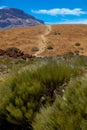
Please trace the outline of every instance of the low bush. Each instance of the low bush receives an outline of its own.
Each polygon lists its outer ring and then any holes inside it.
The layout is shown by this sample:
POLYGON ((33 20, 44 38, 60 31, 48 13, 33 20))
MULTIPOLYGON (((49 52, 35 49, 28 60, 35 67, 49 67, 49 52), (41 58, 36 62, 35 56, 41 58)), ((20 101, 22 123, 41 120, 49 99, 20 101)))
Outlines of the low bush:
POLYGON ((56 31, 55 30, 54 35, 60 35, 60 33, 56 31))
POLYGON ((18 52, 20 50, 18 48, 14 47, 10 47, 6 49, 6 52, 12 52, 13 51, 18 52))
POLYGON ((74 51, 75 55, 79 55, 79 50, 76 50, 74 51))
POLYGON ((46 107, 48 108, 43 108, 39 114, 37 114, 35 121, 33 124, 33 126, 34 130, 86 130, 87 128, 87 73, 84 77, 80 78, 76 79, 78 80, 71 81, 69 85, 65 91, 65 95, 64 93, 63 97, 57 97, 53 105, 51 106, 46 107))
POLYGON ((63 57, 66 59, 70 59, 68 58, 74 57, 74 52, 70 52, 72 51, 68 52, 64 54, 63 53, 63 57))
POLYGON ((67 64, 63 64, 59 62, 52 60, 54 61, 49 61, 41 63, 41 62, 36 64, 21 68, 20 70, 16 70, 11 74, 8 77, 0 86, 0 121, 2 122, 6 121, 9 123, 22 128, 22 130, 26 129, 26 128, 30 130, 32 129, 32 122, 34 119, 36 114, 40 109, 42 106, 53 103, 55 99, 54 92, 56 91, 62 93, 63 88, 63 84, 68 83, 71 77, 73 77, 77 75, 77 72, 75 68, 67 64))
POLYGON ((42 89, 39 81, 38 80, 34 80, 29 78, 29 72, 27 71, 28 72, 22 71, 24 72, 19 72, 11 75, 0 87, 0 120, 7 120, 9 123, 17 125, 21 127, 23 127, 22 126, 26 128, 26 127, 31 126, 31 123, 34 117, 36 112, 38 111, 39 107, 39 102, 42 91, 42 89), (1 117, 5 117, 4 119, 1 117))
POLYGON ((70 64, 76 67, 80 68, 84 68, 84 70, 86 66, 87 68, 87 56, 76 56, 74 57, 68 61, 69 63, 70 64))
POLYGON ((78 43, 75 43, 75 46, 80 46, 82 44, 78 43))
POLYGON ((35 47, 34 47, 30 50, 33 52, 39 51, 39 48, 35 47))
POLYGON ((81 48, 78 49, 83 50, 85 49, 81 47, 81 48))
POLYGON ((48 50, 52 50, 54 48, 50 45, 48 45, 47 48, 48 50))

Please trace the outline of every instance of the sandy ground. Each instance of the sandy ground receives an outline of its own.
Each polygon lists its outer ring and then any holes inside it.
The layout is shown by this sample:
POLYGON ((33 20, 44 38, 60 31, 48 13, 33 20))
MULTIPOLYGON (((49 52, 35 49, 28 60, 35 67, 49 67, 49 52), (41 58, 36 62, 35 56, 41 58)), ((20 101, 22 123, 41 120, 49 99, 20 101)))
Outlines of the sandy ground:
POLYGON ((47 46, 47 40, 46 36, 50 34, 52 27, 51 29, 51 25, 46 25, 46 28, 43 34, 39 35, 39 39, 38 37, 39 41, 38 39, 39 46, 38 44, 39 51, 35 53, 35 57, 36 55, 37 57, 46 50, 47 46))
POLYGON ((72 24, 68 25, 44 25, 40 26, 26 27, 3 30, 0 30, 0 49, 6 49, 10 47, 16 47, 20 49, 26 53, 32 54, 38 56, 45 56, 58 55, 63 54, 69 52, 79 51, 79 54, 82 55, 87 55, 87 25, 77 25, 72 24), (32 50, 33 46, 34 47, 36 47, 40 50, 36 52, 34 52, 32 50), (47 49, 47 45, 48 47, 49 45, 53 47, 53 49, 51 50, 47 49), (80 46, 77 46, 74 44, 79 43, 80 43, 80 46))

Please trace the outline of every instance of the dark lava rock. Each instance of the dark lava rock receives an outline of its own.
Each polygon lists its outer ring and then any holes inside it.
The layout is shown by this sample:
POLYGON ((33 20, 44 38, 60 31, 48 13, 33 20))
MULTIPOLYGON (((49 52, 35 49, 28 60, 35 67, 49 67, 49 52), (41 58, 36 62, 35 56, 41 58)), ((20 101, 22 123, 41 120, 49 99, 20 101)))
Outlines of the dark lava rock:
POLYGON ((30 54, 25 54, 24 52, 17 48, 13 47, 11 48, 9 48, 5 50, 0 49, 0 57, 6 55, 13 58, 18 58, 19 57, 25 60, 28 58, 34 58, 36 57, 30 54))
POLYGON ((0 50, 0 56, 4 55, 5 53, 5 51, 1 49, 0 50))

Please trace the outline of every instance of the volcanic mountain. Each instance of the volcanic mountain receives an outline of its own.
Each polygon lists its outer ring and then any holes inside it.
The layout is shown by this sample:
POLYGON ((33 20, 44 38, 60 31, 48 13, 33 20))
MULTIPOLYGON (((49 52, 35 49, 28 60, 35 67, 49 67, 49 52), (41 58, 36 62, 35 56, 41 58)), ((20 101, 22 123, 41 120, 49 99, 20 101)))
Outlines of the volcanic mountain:
POLYGON ((13 8, 3 8, 5 9, 0 9, 0 29, 10 28, 19 27, 26 26, 30 26, 41 25, 45 23, 41 20, 36 19, 36 18, 31 15, 30 15, 19 9, 13 8))

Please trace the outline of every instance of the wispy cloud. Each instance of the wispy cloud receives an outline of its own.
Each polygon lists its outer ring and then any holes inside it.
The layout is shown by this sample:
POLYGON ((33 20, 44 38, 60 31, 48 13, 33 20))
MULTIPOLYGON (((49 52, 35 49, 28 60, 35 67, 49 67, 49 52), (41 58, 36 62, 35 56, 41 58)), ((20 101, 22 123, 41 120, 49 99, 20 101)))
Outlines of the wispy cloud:
POLYGON ((70 20, 66 19, 65 21, 59 23, 62 24, 87 24, 87 19, 80 19, 70 20))
POLYGON ((0 6, 0 9, 6 8, 8 6, 0 6))
POLYGON ((87 24, 87 19, 76 19, 72 20, 66 19, 64 20, 62 20, 59 22, 60 21, 56 22, 58 21, 54 22, 46 22, 46 24, 87 24))
POLYGON ((82 14, 87 14, 87 12, 84 11, 80 8, 71 9, 67 8, 53 8, 55 9, 45 10, 46 9, 38 10, 32 10, 33 13, 41 14, 45 14, 53 16, 62 15, 74 15, 78 16, 82 14))

